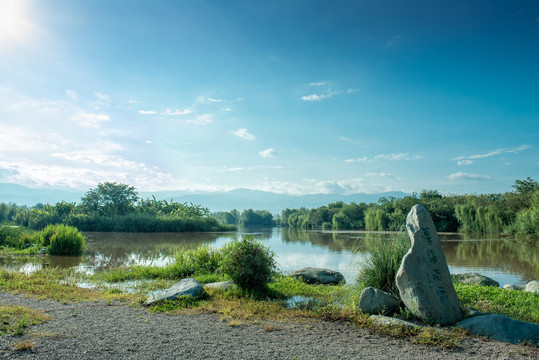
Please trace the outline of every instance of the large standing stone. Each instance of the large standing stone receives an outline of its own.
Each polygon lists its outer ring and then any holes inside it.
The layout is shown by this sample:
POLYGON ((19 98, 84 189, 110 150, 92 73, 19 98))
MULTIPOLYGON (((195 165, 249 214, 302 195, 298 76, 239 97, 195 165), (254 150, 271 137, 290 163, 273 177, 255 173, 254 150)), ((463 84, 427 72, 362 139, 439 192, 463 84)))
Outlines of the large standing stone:
POLYGON ((312 284, 344 284, 345 282, 344 276, 339 272, 322 268, 307 267, 299 269, 293 272, 290 276, 295 277, 302 279, 305 283, 312 284))
POLYGON ((462 319, 462 314, 457 295, 453 286, 452 281, 441 244, 431 217, 425 207, 421 205, 414 205, 407 217, 407 230, 411 240, 411 247, 407 254, 403 257, 402 262, 396 277, 396 282, 402 301, 411 313, 425 321, 444 325, 453 324, 462 319))
POLYGON ((515 320, 505 316, 494 314, 489 314, 466 319, 460 322, 457 327, 468 330, 473 334, 488 337, 496 340, 518 344, 524 342, 529 342, 536 345, 539 345, 539 325, 531 323, 515 320))
POLYGON ((157 292, 152 295, 145 301, 144 305, 150 305, 155 304, 162 301, 169 300, 173 300, 181 296, 191 296, 197 298, 203 296, 205 293, 204 287, 196 280, 191 278, 186 278, 175 284, 171 287, 165 290, 157 292))

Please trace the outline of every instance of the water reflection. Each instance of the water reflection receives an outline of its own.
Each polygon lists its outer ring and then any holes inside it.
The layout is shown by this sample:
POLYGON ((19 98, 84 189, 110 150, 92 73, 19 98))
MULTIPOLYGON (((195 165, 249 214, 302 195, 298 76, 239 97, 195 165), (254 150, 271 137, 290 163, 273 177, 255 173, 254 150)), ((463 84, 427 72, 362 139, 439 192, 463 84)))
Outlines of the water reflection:
MULTIPOLYGON (((97 272, 112 268, 136 264, 162 266, 171 261, 180 249, 191 248, 207 245, 219 248, 231 240, 239 238, 246 234, 252 235, 275 252, 280 271, 290 271, 306 266, 323 267, 342 272, 348 283, 356 281, 363 257, 368 255, 368 242, 373 241, 391 241, 395 234, 391 233, 361 232, 337 232, 305 231, 284 228, 262 229, 245 228, 238 232, 228 233, 155 233, 148 234, 124 233, 84 233, 87 237, 87 246, 83 257, 75 257, 39 256, 35 257, 8 257, 0 258, 0 265, 11 269, 29 272, 48 267, 72 267, 88 272, 97 272)), ((539 278, 539 243, 531 245, 508 240, 481 239, 475 236, 456 234, 440 234, 449 267, 452 273, 475 271, 493 278, 502 285, 506 283, 522 283, 539 278)))

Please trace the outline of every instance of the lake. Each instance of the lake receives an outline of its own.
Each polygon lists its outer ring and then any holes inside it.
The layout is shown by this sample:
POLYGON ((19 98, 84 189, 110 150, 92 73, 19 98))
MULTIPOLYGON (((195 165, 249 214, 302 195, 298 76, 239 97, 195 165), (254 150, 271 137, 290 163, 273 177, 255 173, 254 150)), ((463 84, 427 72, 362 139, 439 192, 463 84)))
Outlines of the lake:
MULTIPOLYGON (((356 282, 363 258, 369 254, 363 245, 367 238, 374 238, 378 241, 390 241, 393 233, 304 231, 284 228, 271 228, 267 229, 242 229, 238 232, 226 233, 85 233, 88 241, 84 255, 80 257, 62 257, 45 255, 31 259, 17 257, 0 257, 0 265, 11 269, 29 272, 44 267, 73 267, 88 272, 97 272, 117 267, 137 264, 163 266, 172 260, 176 252, 183 248, 194 248, 205 245, 219 248, 231 240, 250 234, 274 251, 280 270, 289 271, 307 266, 322 267, 339 271, 344 275, 348 283, 356 282)), ((539 241, 532 246, 495 236, 481 236, 466 234, 441 234, 440 236, 451 273, 478 272, 499 282, 501 286, 508 283, 517 284, 524 284, 531 280, 539 279, 539 241)))

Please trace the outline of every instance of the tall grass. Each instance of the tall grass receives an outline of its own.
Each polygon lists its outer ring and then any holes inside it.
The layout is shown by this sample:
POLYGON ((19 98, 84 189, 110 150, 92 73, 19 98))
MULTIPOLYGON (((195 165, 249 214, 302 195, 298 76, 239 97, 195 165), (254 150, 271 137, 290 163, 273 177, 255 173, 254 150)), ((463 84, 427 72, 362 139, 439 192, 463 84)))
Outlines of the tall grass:
POLYGON ((378 238, 367 238, 364 245, 367 249, 368 254, 364 256, 362 269, 360 271, 358 281, 363 287, 367 287, 371 286, 390 293, 394 295, 399 296, 398 290, 396 286, 395 278, 401 263, 403 257, 409 249, 411 244, 406 232, 402 231, 388 240, 378 238))
POLYGON ((85 245, 85 237, 79 232, 77 228, 62 224, 58 224, 56 225, 49 225, 42 231, 44 244, 47 248, 47 253, 51 255, 71 255, 76 256, 81 255, 85 245))

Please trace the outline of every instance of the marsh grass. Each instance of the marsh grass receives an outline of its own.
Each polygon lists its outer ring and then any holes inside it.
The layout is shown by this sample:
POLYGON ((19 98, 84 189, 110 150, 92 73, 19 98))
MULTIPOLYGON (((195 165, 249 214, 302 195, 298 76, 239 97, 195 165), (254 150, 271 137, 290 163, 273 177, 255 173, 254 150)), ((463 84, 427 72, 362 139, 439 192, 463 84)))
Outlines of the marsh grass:
POLYGON ((41 311, 21 306, 13 305, 2 305, 0 308, 0 336, 9 335, 23 335, 29 326, 42 323, 52 318, 41 311))
POLYGON ((410 248, 410 240, 405 232, 401 231, 389 240, 374 238, 368 238, 363 245, 367 248, 368 255, 364 256, 364 261, 358 280, 363 288, 371 286, 392 294, 398 297, 399 295, 395 282, 395 278, 401 263, 403 257, 410 248))
POLYGON ((539 324, 539 298, 536 294, 527 292, 502 289, 497 287, 466 284, 454 282, 454 286, 462 307, 466 307, 470 306, 484 312, 489 312, 508 316, 515 319, 539 324))

